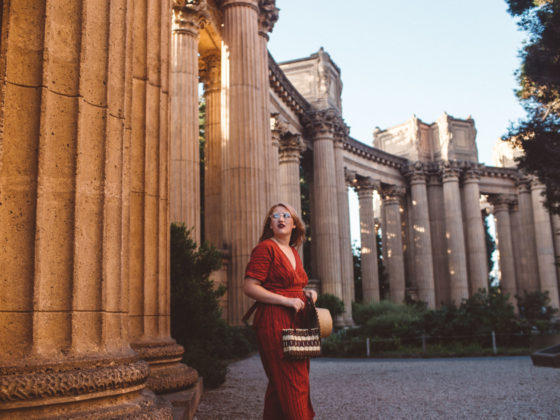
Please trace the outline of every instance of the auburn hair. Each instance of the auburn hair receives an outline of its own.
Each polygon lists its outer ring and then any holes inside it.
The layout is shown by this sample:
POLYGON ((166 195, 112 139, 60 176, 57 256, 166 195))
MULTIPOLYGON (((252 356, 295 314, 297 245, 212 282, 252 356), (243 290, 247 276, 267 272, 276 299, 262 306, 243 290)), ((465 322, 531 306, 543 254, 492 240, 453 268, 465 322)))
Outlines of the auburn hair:
POLYGON ((274 236, 273 230, 270 225, 271 221, 270 220, 275 208, 279 207, 283 207, 289 212, 294 223, 295 228, 292 231, 290 238, 290 246, 299 247, 302 243, 305 237, 305 227, 303 223, 292 206, 282 203, 277 203, 270 208, 268 212, 264 221, 263 230, 259 242, 261 242, 274 236))

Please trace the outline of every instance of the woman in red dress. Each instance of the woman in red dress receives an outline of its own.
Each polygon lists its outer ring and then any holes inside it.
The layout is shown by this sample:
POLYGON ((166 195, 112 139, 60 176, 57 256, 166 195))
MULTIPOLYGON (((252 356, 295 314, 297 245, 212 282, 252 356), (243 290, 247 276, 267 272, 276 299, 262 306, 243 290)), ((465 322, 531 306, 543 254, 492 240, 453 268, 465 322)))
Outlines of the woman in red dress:
POLYGON ((254 249, 246 269, 244 288, 245 294, 258 302, 253 324, 256 332, 260 356, 269 382, 266 392, 263 419, 267 420, 276 419, 280 420, 311 419, 315 416, 310 399, 309 380, 309 359, 295 360, 284 359, 281 341, 281 331, 285 328, 299 327, 308 296, 316 302, 317 296, 316 291, 304 291, 303 287, 307 285, 308 279, 296 248, 303 242, 305 232, 303 224, 291 206, 281 203, 272 207, 267 214, 259 243, 254 249))

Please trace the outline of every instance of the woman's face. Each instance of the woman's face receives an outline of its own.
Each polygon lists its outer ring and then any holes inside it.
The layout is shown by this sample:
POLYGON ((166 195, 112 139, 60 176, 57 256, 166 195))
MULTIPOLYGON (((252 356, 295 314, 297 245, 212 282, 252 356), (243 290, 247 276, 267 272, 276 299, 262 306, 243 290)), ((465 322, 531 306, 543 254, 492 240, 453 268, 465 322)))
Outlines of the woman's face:
POLYGON ((275 237, 280 237, 287 236, 291 235, 292 231, 295 227, 293 218, 291 216, 290 212, 285 207, 281 206, 274 207, 274 209, 270 218, 270 226, 272 230, 275 237))

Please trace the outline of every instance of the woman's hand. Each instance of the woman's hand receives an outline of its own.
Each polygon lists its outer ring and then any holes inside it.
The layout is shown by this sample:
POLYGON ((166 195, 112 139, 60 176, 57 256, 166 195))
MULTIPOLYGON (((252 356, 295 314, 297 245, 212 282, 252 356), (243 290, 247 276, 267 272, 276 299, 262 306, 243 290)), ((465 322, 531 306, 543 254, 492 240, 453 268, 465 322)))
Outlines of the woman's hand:
POLYGON ((317 292, 314 290, 310 289, 308 290, 304 290, 305 295, 309 298, 312 299, 312 300, 314 304, 317 300, 317 292))
POLYGON ((286 298, 286 302, 285 300, 284 306, 295 309, 296 312, 298 312, 304 308, 306 303, 299 298, 286 298))

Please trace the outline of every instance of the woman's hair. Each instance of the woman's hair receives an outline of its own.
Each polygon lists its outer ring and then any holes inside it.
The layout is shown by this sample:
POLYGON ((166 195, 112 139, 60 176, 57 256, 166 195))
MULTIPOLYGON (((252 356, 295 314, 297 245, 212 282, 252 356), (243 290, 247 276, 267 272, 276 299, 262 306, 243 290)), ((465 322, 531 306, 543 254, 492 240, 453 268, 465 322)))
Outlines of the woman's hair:
POLYGON ((295 228, 292 231, 290 239, 290 246, 299 247, 303 241, 305 236, 305 227, 303 223, 292 206, 282 203, 277 203, 270 208, 267 214, 265 219, 262 233, 259 242, 261 242, 274 236, 272 228, 270 226, 271 220, 270 220, 275 208, 279 207, 283 207, 288 210, 293 220, 295 228))

